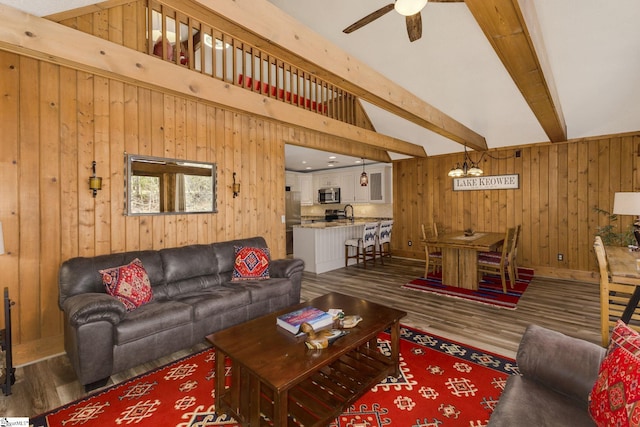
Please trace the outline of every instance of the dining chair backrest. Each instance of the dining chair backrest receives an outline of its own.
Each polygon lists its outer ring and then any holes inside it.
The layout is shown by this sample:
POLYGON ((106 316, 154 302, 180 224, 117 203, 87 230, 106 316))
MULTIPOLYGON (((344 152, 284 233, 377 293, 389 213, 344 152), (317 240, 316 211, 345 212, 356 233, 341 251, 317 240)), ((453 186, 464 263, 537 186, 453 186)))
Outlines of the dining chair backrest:
POLYGON ((386 220, 380 222, 378 233, 378 240, 379 244, 388 243, 391 241, 391 233, 393 225, 393 220, 386 220))
POLYGON ((600 304, 601 326, 601 331, 602 345, 606 347, 608 345, 609 337, 610 320, 609 317, 609 294, 611 283, 610 283, 608 262, 603 242, 600 236, 595 236, 593 247, 595 252, 599 268, 600 278, 600 304))
POLYGON ((609 281, 609 272, 608 263, 605 250, 604 245, 600 236, 595 236, 594 245, 593 245, 597 260, 599 268, 600 276, 600 283, 602 284, 604 279, 608 285, 609 281))
POLYGON ((520 238, 521 230, 521 225, 517 225, 514 230, 513 238, 512 239, 512 243, 509 249, 509 258, 510 262, 514 262, 517 257, 517 250, 520 238))
POLYGON ((516 229, 511 227, 508 227, 505 233, 505 236, 502 247, 501 259, 500 264, 503 265, 507 265, 509 261, 509 257, 513 246, 516 229))
POLYGON ((367 248, 376 244, 376 239, 379 225, 376 221, 371 223, 365 223, 363 233, 362 242, 363 248, 367 248))

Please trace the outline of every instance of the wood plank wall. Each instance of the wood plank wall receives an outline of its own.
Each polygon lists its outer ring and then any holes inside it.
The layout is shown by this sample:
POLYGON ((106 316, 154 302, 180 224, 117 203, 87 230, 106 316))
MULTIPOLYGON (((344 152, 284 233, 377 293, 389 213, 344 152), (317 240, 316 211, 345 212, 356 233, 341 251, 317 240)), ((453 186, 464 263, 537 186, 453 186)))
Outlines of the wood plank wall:
MULTIPOLYGON (((57 304, 57 274, 60 263, 68 258, 142 249, 172 247, 196 243, 206 243, 259 235, 265 236, 275 258, 285 256, 285 230, 281 220, 284 210, 284 140, 289 138, 290 129, 282 125, 214 107, 201 102, 139 87, 0 51, 0 90, 3 95, 0 102, 0 215, 4 230, 6 255, 0 256, 3 281, 16 305, 13 311, 16 363, 24 362, 46 338, 59 337, 62 332, 62 317, 57 304), (217 163, 217 214, 124 217, 124 152, 217 163), (88 187, 93 159, 97 162, 97 174, 103 177, 103 187, 94 199, 88 187), (234 200, 231 189, 233 171, 241 184, 240 196, 234 200)), ((60 351, 59 338, 54 346, 60 351)))
MULTIPOLYGON (((515 190, 469 191, 452 191, 452 179, 446 175, 453 165, 463 161, 463 154, 438 156, 425 159, 408 159, 394 162, 394 212, 393 247, 395 254, 415 258, 424 258, 424 247, 420 242, 421 235, 420 224, 436 223, 445 230, 461 230, 468 227, 482 231, 503 232, 506 227, 522 224, 522 238, 518 255, 520 264, 534 267, 539 274, 593 281, 597 276, 596 261, 592 246, 597 227, 608 224, 608 218, 594 211, 594 206, 612 212, 614 193, 621 191, 640 191, 639 160, 640 132, 630 134, 607 136, 597 138, 490 151, 483 159, 481 166, 486 175, 520 174, 520 188, 515 190), (563 260, 558 262, 557 253, 563 254, 563 260), (516 157, 516 150, 520 150, 520 157, 516 157)), ((629 216, 620 216, 617 221, 624 230, 634 219, 629 216)), ((476 162, 480 157, 480 153, 470 152, 470 157, 476 162)))

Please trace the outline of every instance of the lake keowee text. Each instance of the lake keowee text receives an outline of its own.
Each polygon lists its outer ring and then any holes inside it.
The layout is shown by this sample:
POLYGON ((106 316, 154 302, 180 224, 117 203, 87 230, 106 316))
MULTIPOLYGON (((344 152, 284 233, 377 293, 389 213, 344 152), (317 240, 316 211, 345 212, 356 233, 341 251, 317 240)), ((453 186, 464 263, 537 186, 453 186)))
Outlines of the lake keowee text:
POLYGON ((485 176, 475 177, 453 178, 453 191, 476 190, 510 189, 519 189, 519 174, 512 174, 510 175, 505 175, 485 176))

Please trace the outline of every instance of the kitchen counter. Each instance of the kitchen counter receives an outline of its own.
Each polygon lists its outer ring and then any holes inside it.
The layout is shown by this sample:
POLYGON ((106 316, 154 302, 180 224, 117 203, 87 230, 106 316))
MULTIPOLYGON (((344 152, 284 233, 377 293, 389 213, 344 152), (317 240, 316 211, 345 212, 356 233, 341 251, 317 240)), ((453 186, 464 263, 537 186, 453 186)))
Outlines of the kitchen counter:
POLYGON ((326 221, 309 223, 297 225, 293 227, 308 228, 312 228, 319 229, 341 227, 347 227, 355 225, 363 225, 368 221, 356 220, 352 222, 349 220, 337 220, 333 221, 326 221))
MULTIPOLYGON (((322 222, 299 225, 293 227, 293 257, 304 259, 306 271, 318 274, 337 269, 345 266, 344 249, 344 244, 347 239, 362 237, 365 221, 340 221, 322 222)), ((355 260, 351 259, 350 264, 355 263, 355 260)))

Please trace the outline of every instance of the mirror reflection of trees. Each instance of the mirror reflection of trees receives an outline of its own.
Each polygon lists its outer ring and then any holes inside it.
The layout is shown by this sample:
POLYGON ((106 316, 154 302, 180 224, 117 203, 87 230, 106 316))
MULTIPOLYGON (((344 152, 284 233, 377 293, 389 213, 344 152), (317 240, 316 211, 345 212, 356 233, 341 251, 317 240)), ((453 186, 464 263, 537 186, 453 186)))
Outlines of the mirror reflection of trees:
POLYGON ((131 177, 131 201, 130 199, 132 213, 160 213, 160 187, 159 183, 160 181, 158 177, 144 176, 134 176, 131 177))
POLYGON ((174 159, 169 159, 131 155, 127 155, 127 169, 128 189, 127 214, 193 213, 215 212, 215 164, 183 161, 174 159))

